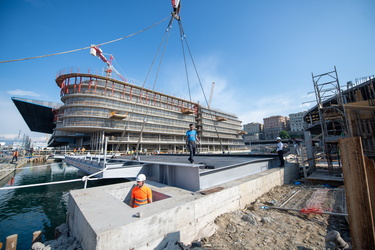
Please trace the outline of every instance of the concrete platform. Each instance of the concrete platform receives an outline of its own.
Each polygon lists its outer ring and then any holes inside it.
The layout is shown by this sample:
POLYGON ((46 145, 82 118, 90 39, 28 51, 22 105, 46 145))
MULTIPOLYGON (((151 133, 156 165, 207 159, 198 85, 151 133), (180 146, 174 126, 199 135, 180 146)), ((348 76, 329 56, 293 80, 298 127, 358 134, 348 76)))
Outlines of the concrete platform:
POLYGON ((188 155, 141 155, 139 161, 135 161, 131 160, 131 156, 105 160, 100 156, 91 156, 66 157, 65 162, 76 167, 89 174, 98 173, 95 177, 104 178, 126 178, 131 179, 142 173, 146 175, 148 179, 160 183, 193 191, 204 189, 232 180, 267 170, 278 165, 278 160, 274 157, 261 156, 257 157, 246 155, 196 155, 195 160, 196 164, 188 163, 188 155))
POLYGON ((170 242, 182 241, 187 244, 197 239, 210 236, 215 230, 214 219, 221 214, 244 208, 248 204, 274 187, 290 181, 298 177, 299 169, 296 164, 286 164, 286 168, 274 168, 248 176, 231 180, 211 188, 219 191, 202 195, 202 191, 195 192, 150 181, 145 182, 154 192, 154 203, 135 208, 129 207, 130 193, 135 182, 125 183, 80 190, 74 190, 70 192, 68 206, 68 222, 70 230, 70 234, 80 240, 84 249, 95 249, 99 250, 110 249, 162 249, 170 242), (133 216, 138 212, 142 213, 140 218, 133 216))

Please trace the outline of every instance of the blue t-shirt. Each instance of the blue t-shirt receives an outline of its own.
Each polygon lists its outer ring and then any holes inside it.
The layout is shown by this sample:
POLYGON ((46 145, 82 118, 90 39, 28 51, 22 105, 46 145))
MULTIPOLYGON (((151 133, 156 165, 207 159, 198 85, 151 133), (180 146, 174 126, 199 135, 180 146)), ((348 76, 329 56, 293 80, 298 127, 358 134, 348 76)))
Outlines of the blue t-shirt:
POLYGON ((186 132, 186 136, 189 138, 186 140, 191 141, 196 141, 196 137, 197 133, 195 130, 189 130, 186 132))

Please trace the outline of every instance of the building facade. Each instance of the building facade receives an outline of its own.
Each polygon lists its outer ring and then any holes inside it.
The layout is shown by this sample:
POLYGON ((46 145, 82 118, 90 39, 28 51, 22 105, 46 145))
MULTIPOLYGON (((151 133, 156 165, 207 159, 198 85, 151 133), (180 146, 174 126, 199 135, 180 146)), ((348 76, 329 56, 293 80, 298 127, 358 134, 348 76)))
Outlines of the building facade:
POLYGON ((262 133, 263 127, 264 126, 260 123, 256 123, 252 122, 251 123, 245 124, 243 125, 244 129, 244 131, 248 134, 262 133))
POLYGON ((290 124, 290 131, 293 132, 299 132, 304 131, 306 127, 304 119, 304 117, 307 111, 303 111, 297 113, 289 114, 290 124))
POLYGON ((145 152, 185 152, 185 135, 190 123, 195 124, 201 141, 200 151, 235 150, 244 148, 242 126, 236 115, 223 112, 203 107, 196 103, 133 85, 129 83, 98 75, 79 73, 62 73, 57 77, 56 82, 60 89, 62 105, 56 114, 55 120, 56 126, 53 134, 53 138, 75 138, 75 147, 84 147, 88 149, 102 151, 104 146, 105 137, 108 137, 108 150, 127 152, 135 150, 138 145, 138 150, 145 152))
POLYGON ((280 116, 270 116, 272 117, 263 118, 264 124, 264 134, 265 140, 273 140, 277 137, 279 136, 279 132, 283 130, 288 130, 288 126, 289 122, 288 117, 280 116))
POLYGON ((244 136, 244 141, 246 145, 248 145, 253 141, 258 141, 262 139, 263 139, 263 124, 259 123, 251 122, 252 123, 244 124, 244 132, 246 133, 244 136))

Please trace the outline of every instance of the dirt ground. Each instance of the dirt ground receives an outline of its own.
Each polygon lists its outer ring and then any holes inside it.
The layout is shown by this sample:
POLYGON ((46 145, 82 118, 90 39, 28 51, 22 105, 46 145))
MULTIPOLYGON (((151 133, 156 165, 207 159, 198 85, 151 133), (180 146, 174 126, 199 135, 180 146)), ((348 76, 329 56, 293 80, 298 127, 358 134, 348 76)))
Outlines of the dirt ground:
POLYGON ((314 187, 321 188, 325 186, 312 186, 288 184, 273 189, 242 210, 224 214, 215 219, 215 224, 219 227, 214 235, 201 241, 203 249, 300 249, 335 249, 335 245, 331 242, 326 242, 325 237, 327 233, 333 230, 338 231, 343 239, 350 244, 350 237, 349 226, 344 216, 336 216, 321 214, 307 214, 295 211, 272 209, 261 209, 260 206, 276 206, 286 201, 291 194, 301 189, 314 187))

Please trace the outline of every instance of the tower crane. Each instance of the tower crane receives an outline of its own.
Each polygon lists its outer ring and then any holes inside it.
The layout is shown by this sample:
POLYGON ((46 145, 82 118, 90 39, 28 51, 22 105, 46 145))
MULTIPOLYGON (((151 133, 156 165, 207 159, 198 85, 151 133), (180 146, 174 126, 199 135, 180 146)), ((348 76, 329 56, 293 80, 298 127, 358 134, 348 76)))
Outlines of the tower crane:
POLYGON ((104 55, 102 51, 99 47, 100 46, 92 45, 91 44, 90 54, 99 58, 108 65, 105 71, 106 73, 106 77, 111 77, 112 71, 114 71, 120 78, 126 82, 128 81, 113 67, 112 62, 112 61, 114 58, 111 54, 110 57, 109 61, 104 55))
POLYGON ((210 108, 211 103, 213 95, 214 88, 215 84, 215 82, 212 82, 212 83, 209 99, 208 104, 208 108, 210 108))

